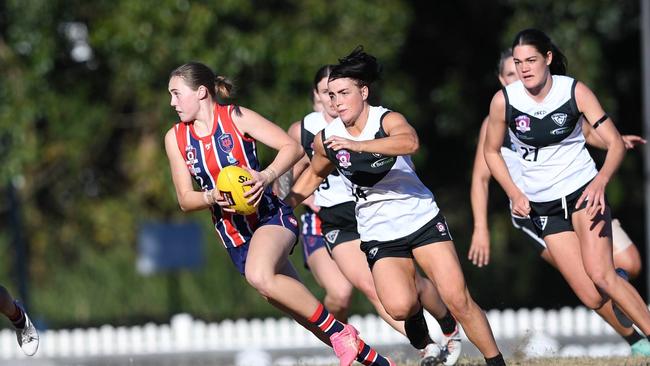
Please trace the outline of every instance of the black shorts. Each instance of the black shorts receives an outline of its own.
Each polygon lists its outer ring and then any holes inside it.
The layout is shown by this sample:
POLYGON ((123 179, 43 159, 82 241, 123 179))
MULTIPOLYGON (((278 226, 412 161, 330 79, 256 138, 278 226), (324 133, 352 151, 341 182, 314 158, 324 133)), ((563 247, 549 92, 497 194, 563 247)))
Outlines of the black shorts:
POLYGON ((530 216, 538 235, 543 238, 548 235, 569 231, 574 231, 571 218, 573 213, 581 210, 585 208, 588 202, 584 201, 579 208, 574 208, 577 201, 580 197, 590 181, 572 193, 562 198, 547 202, 530 202, 531 209, 530 216))
POLYGON ((405 237, 387 241, 361 241, 361 250, 365 253, 370 269, 379 259, 388 257, 413 258, 412 249, 434 243, 453 240, 445 218, 440 211, 435 217, 415 232, 405 237))
POLYGON ((530 238, 530 242, 534 245, 535 250, 540 254, 546 249, 546 245, 542 238, 537 234, 536 228, 531 219, 527 217, 522 217, 511 215, 511 218, 513 226, 523 232, 526 236, 530 238))
POLYGON ((322 207, 318 213, 318 215, 321 220, 321 227, 322 233, 325 239, 325 243, 330 253, 336 245, 346 242, 358 239, 360 238, 358 231, 355 210, 356 202, 346 202, 330 207, 322 207))

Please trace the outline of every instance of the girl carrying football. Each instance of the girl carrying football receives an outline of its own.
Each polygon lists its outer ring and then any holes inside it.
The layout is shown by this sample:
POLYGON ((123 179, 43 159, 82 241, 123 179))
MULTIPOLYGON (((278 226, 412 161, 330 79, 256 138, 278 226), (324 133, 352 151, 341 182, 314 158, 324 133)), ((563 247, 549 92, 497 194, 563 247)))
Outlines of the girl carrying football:
POLYGON ((216 231, 237 268, 251 285, 271 304, 284 311, 328 345, 332 345, 341 365, 348 366, 356 360, 366 365, 391 365, 392 363, 362 341, 353 327, 335 320, 300 281, 288 258, 297 238, 297 222, 290 207, 272 194, 270 184, 303 156, 304 152, 300 145, 285 133, 281 128, 250 109, 233 105, 222 105, 217 102, 217 97, 228 98, 233 85, 222 76, 215 76, 211 69, 200 63, 193 62, 182 65, 171 72, 168 88, 171 95, 171 105, 181 119, 165 135, 165 146, 179 205, 183 211, 210 209, 216 231), (236 165, 246 168, 253 177, 247 184, 252 186, 246 197, 258 207, 257 213, 246 216, 236 214, 215 188, 217 176, 222 167, 236 165), (261 172, 256 150, 256 140, 277 151, 277 155, 268 167, 261 172), (192 180, 199 186, 199 192, 194 189, 192 180))

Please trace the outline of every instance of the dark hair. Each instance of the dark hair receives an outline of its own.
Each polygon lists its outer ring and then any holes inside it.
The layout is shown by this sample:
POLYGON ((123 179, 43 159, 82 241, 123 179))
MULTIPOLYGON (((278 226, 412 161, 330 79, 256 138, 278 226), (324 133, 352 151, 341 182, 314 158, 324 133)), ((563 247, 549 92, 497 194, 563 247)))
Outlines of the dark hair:
POLYGON ((379 79, 382 68, 375 57, 363 51, 363 46, 359 45, 348 55, 339 59, 339 64, 335 65, 332 69, 329 76, 329 81, 341 78, 348 78, 355 79, 358 83, 359 86, 368 86, 379 79))
POLYGON ((334 67, 334 65, 328 64, 323 66, 316 72, 316 73, 314 77, 313 86, 314 90, 318 90, 318 83, 324 78, 330 77, 329 76, 331 72, 331 71, 334 67))
POLYGON ((175 76, 181 77, 192 90, 196 90, 201 86, 205 86, 214 100, 216 97, 227 98, 231 97, 234 86, 230 80, 222 76, 216 76, 210 68, 203 64, 198 62, 190 62, 178 67, 170 73, 170 79, 175 76))
POLYGON ((530 28, 521 31, 516 35, 512 45, 512 49, 519 45, 530 45, 536 48, 538 52, 539 52, 546 57, 547 52, 551 52, 553 56, 549 68, 552 75, 565 75, 567 68, 567 60, 564 55, 545 33, 537 29, 530 28))
POLYGON ((513 56, 511 47, 507 49, 502 51, 497 65, 497 76, 500 76, 503 72, 504 67, 505 65, 505 61, 513 56))

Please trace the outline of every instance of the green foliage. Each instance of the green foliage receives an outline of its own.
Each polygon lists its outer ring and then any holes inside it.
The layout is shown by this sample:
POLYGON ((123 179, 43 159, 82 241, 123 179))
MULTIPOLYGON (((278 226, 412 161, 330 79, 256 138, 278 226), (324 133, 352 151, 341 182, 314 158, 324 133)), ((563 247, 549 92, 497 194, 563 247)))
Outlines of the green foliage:
MULTIPOLYGON (((108 323, 127 324, 144 320, 165 321, 172 312, 187 311, 206 319, 279 315, 240 277, 216 238, 207 212, 186 215, 179 210, 162 142, 164 134, 176 120, 166 92, 169 72, 187 61, 198 60, 235 81, 238 90, 233 102, 252 108, 285 128, 309 112, 313 73, 324 63, 334 63, 361 43, 384 64, 383 78, 375 90, 384 105, 403 113, 418 130, 422 145, 414 160, 425 183, 433 189, 456 234, 457 247, 473 293, 488 306, 524 305, 531 298, 529 285, 540 278, 529 270, 536 257, 508 224, 502 195, 492 208, 493 262, 486 270, 470 269, 465 260, 472 225, 467 196, 476 133, 497 84, 491 72, 500 45, 506 47, 517 30, 531 25, 544 28, 568 55, 570 72, 593 88, 608 111, 630 127, 639 121, 625 116, 623 103, 638 90, 638 79, 618 55, 611 56, 606 52, 637 33, 636 8, 628 2, 579 0, 569 4, 535 0, 504 0, 492 5, 469 2, 428 4, 398 0, 358 1, 279 0, 261 1, 117 0, 113 1, 11 0, 0 4, 0 145, 0 187, 12 180, 19 187, 24 232, 29 244, 29 268, 33 312, 53 327, 108 323), (137 231, 144 220, 200 220, 204 229, 205 265, 200 271, 142 276, 135 269, 137 231), (494 28, 471 28, 488 13, 504 13, 494 28), (520 278, 495 300, 490 280, 507 281, 520 278), (84 61, 71 56, 87 43, 92 52, 84 61)), ((614 205, 619 208, 641 200, 639 192, 623 192, 628 181, 639 182, 640 157, 631 156, 621 168, 623 179, 610 185, 614 205)), ((0 247, 3 251, 0 282, 11 284, 10 230, 7 224, 8 206, 0 200, 0 247)), ((293 260, 311 290, 323 296, 295 253, 293 260)), ((372 307, 358 296, 353 311, 371 311, 372 307)), ((268 163, 274 153, 261 146, 262 163, 268 163)), ((476 27, 494 23, 491 18, 476 27)))

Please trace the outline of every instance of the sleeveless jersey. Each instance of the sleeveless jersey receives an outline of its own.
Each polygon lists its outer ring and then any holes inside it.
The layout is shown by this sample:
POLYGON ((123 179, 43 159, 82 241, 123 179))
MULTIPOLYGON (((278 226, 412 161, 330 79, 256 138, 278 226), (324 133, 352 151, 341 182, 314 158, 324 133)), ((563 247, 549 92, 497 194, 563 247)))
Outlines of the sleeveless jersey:
MULTIPOLYGON (((342 203, 354 201, 351 188, 340 175, 338 171, 334 171, 328 176, 314 193, 314 203, 321 207, 331 207, 342 203)), ((301 125, 301 143, 310 160, 314 154, 314 138, 316 134, 325 128, 328 124, 321 112, 312 112, 303 118, 301 125)))
POLYGON ((503 89, 506 102, 506 118, 513 147, 518 155, 522 171, 521 179, 523 191, 532 202, 548 202, 570 194, 590 181, 598 173, 595 164, 585 147, 585 141, 580 120, 581 113, 578 109, 575 99, 575 91, 576 81, 572 78, 554 74, 552 87, 542 103, 537 103, 526 93, 523 83, 519 81, 510 84, 503 89))
MULTIPOLYGON (((350 152, 346 150, 335 151, 326 147, 326 153, 329 159, 343 176, 357 186, 354 192, 357 200, 356 211, 358 230, 362 241, 378 240, 387 241, 404 237, 416 231, 436 216, 439 211, 433 195, 419 179, 416 174, 409 156, 385 156, 381 154, 350 152)), ((349 134, 340 118, 335 119, 324 129, 323 140, 332 135, 358 141, 371 140, 388 136, 382 128, 382 118, 391 111, 382 107, 370 107, 368 120, 361 134, 357 137, 349 134)))
MULTIPOLYGON (((193 123, 178 122, 174 127, 176 139, 181 154, 193 179, 203 191, 215 189, 217 177, 221 169, 230 165, 246 166, 255 170, 259 170, 260 166, 257 156, 255 140, 242 134, 233 123, 231 115, 235 106, 215 104, 213 129, 210 135, 199 137, 195 131, 193 123)), ((269 185, 256 213, 246 216, 222 211, 218 205, 210 206, 212 218, 216 232, 226 248, 239 247, 251 239, 254 230, 258 227, 260 216, 264 216, 268 212, 281 206, 281 201, 273 194, 269 185)))

